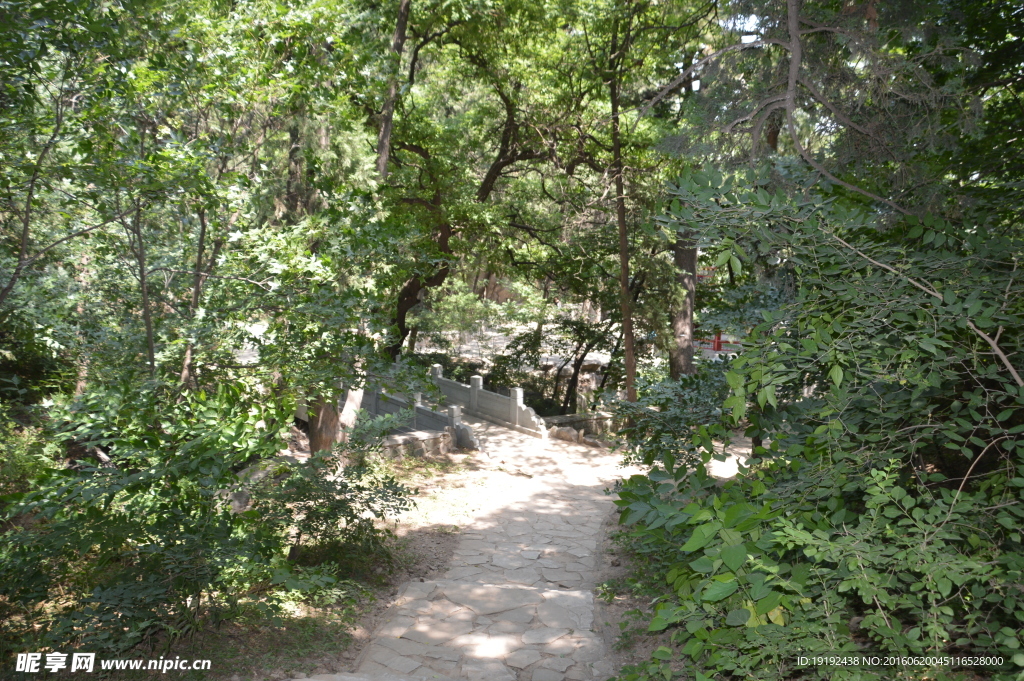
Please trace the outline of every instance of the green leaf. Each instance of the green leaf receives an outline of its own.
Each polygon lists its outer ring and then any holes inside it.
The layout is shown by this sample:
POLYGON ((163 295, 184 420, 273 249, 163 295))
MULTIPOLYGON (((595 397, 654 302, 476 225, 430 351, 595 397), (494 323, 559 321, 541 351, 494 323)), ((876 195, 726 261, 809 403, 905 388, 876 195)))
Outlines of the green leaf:
POLYGON ((706 546, 722 526, 718 521, 712 521, 696 528, 691 536, 688 540, 681 548, 682 551, 687 552, 695 551, 706 546))
POLYGON ((843 369, 838 365, 834 365, 829 373, 829 377, 838 388, 841 385, 844 375, 843 369))
POLYGON ((662 660, 671 660, 673 656, 672 651, 668 648, 664 646, 661 646, 656 650, 650 655, 655 659, 662 660))
POLYGON ((763 615, 775 609, 781 602, 782 598, 782 593, 772 590, 764 597, 758 600, 756 604, 756 614, 763 615))
POLYGON ((714 580, 706 587, 701 597, 704 602, 716 602, 728 597, 737 591, 738 585, 733 575, 729 575, 731 581, 722 581, 714 580))
POLYGON ((649 625, 648 630, 650 632, 655 632, 664 630, 670 624, 665 619, 659 616, 654 617, 649 625))
POLYGON ((720 557, 727 567, 732 571, 736 571, 743 565, 747 558, 747 552, 745 544, 724 547, 721 551, 720 557))
POLYGON ((746 608, 740 608, 729 612, 726 619, 726 625, 735 627, 746 625, 750 619, 752 612, 746 608))

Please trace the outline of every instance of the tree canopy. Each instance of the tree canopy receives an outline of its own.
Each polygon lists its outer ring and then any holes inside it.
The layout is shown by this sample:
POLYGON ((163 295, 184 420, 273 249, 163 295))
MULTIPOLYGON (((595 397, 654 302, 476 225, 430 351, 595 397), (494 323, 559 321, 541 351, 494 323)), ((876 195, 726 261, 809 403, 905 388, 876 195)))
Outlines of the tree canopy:
POLYGON ((356 422, 355 410, 367 379, 427 392, 426 364, 469 367, 447 338, 493 326, 507 342, 476 369, 499 389, 524 384, 535 407, 550 416, 602 407, 617 413, 624 456, 650 472, 624 483, 620 501, 627 546, 649 563, 650 630, 672 632, 665 647, 628 678, 825 678, 792 668, 792 653, 873 649, 889 655, 999 655, 985 678, 1011 679, 1020 673, 1024 426, 1021 156, 1024 13, 1012 5, 990 1, 702 0, 274 0, 1 0, 0 15, 0 432, 5 522, 0 559, 3 650, 67 642, 124 650, 160 635, 174 637, 196 598, 225 613, 258 583, 291 584, 313 591, 346 576, 296 562, 301 543, 382 549, 384 537, 368 519, 404 509, 409 493, 372 460, 382 437, 398 420, 356 422), (258 489, 262 517, 229 511, 222 493, 254 466, 274 466, 300 404, 308 410, 314 464, 289 470, 287 485, 258 489), (715 446, 738 430, 753 438, 748 471, 720 488, 705 474, 715 446), (698 346, 718 332, 741 338, 744 350, 728 362, 710 362, 698 346), (582 368, 593 353, 606 354, 598 385, 583 389, 582 368))

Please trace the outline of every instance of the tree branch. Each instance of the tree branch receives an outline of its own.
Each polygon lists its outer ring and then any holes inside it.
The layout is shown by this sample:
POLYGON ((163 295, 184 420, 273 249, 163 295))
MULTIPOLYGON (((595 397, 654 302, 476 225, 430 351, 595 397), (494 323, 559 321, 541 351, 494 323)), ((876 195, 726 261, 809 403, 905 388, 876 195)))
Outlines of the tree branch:
POLYGON ((641 109, 638 115, 638 120, 644 116, 648 111, 687 79, 691 77, 694 72, 710 62, 714 61, 724 54, 771 44, 780 46, 789 49, 789 45, 781 40, 767 39, 748 43, 735 44, 719 50, 692 65, 667 85, 641 109))
MULTIPOLYGON (((864 253, 835 234, 830 233, 831 236, 844 246, 869 262, 896 275, 927 294, 940 300, 944 299, 942 295, 932 287, 923 284, 889 266, 874 259, 864 253)), ((992 337, 979 329, 971 320, 967 319, 966 323, 975 333, 987 343, 1009 372, 1019 387, 1024 387, 1024 381, 1014 367, 1007 356, 992 337)))

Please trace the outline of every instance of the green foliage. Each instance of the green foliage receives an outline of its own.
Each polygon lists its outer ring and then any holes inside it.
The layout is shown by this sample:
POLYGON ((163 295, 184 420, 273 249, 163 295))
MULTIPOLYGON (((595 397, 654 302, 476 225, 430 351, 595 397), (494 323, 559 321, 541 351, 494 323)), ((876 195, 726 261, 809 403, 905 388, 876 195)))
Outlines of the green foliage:
POLYGON ((47 443, 40 428, 22 425, 12 417, 12 409, 4 402, 0 400, 0 496, 27 491, 32 480, 54 464, 57 448, 47 443))
MULTIPOLYGON (((770 448, 757 448, 748 470, 722 487, 704 473, 716 440, 727 439, 726 426, 693 410, 690 422, 678 415, 668 438, 640 423, 629 435, 638 459, 656 463, 649 476, 637 476, 625 483, 620 504, 629 542, 671 587, 657 605, 651 631, 671 630, 671 642, 638 675, 663 676, 681 664, 703 675, 755 675, 759 678, 893 678, 894 668, 796 668, 795 657, 814 654, 981 655, 1001 657, 1005 664, 985 668, 992 679, 1017 679, 1022 669, 1019 623, 1024 615, 1022 526, 1024 522, 1024 389, 1007 358, 1020 356, 1024 314, 1015 258, 1023 246, 1018 238, 930 218, 909 220, 886 233, 873 228, 870 218, 818 198, 766 194, 757 179, 696 174, 682 178, 665 224, 684 224, 709 242, 724 244, 743 263, 757 255, 777 258, 797 281, 796 300, 764 318, 747 339, 749 345, 725 374, 731 395, 722 403, 734 424, 749 416, 748 434, 772 440, 770 448), (703 449, 703 460, 694 467, 693 448, 703 449)), ((967 666, 901 669, 910 677, 971 678, 967 666)))
POLYGON ((614 403, 616 414, 626 424, 619 432, 631 445, 624 453, 626 461, 650 466, 657 462, 669 460, 677 462, 682 468, 692 468, 701 462, 700 447, 692 442, 691 435, 697 427, 721 422, 721 404, 728 391, 723 364, 701 363, 696 374, 681 377, 679 381, 666 380, 648 385, 641 383, 638 387, 638 400, 633 403, 622 401, 614 403))
POLYGON ((465 334, 480 330, 484 326, 499 318, 501 306, 476 294, 462 279, 451 279, 446 282, 444 289, 432 294, 426 304, 426 309, 419 314, 412 323, 419 325, 424 332, 434 335, 451 332, 465 334))
MULTIPOLYGON (((891 679, 894 669, 799 668, 796 656, 871 654, 909 656, 950 654, 1002 656, 1006 665, 988 670, 1000 679, 1016 679, 1014 657, 1019 651, 1018 627, 1024 602, 1019 586, 1024 565, 1018 537, 1005 523, 1020 524, 1013 513, 992 512, 989 488, 969 495, 942 488, 932 495, 900 482, 898 461, 871 469, 853 456, 838 457, 807 447, 799 457, 755 466, 753 473, 719 487, 699 466, 696 474, 668 459, 665 466, 627 481, 619 502, 630 545, 665 583, 669 592, 660 598, 649 631, 671 630, 671 649, 646 671, 654 677, 674 659, 701 673, 755 674, 764 679, 786 679, 799 670, 808 678, 891 679)), ((970 678, 967 669, 945 669, 909 668, 911 674, 943 673, 940 678, 970 678)))
MULTIPOLYGON (((165 388, 93 390, 64 410, 62 432, 84 451, 104 450, 112 465, 97 469, 80 460, 77 468, 47 470, 30 492, 7 497, 6 517, 31 519, 5 532, 0 568, 7 577, 0 588, 17 626, 5 633, 18 645, 74 645, 93 650, 124 651, 159 634, 179 635, 193 631, 204 612, 233 610, 246 595, 276 584, 298 591, 331 587, 337 578, 317 571, 294 574, 284 555, 293 524, 319 538, 338 537, 347 528, 353 535, 367 534, 360 516, 369 511, 379 515, 402 507, 403 491, 392 482, 349 471, 338 479, 328 478, 323 460, 306 469, 294 467, 276 490, 273 474, 250 488, 257 499, 256 509, 232 513, 227 494, 252 479, 252 470, 280 472, 273 459, 281 448, 290 405, 246 398, 251 388, 238 384, 222 386, 215 394, 182 393, 176 402, 165 388), (57 608, 44 607, 60 591, 64 594, 57 608), (300 505, 297 516, 286 504, 300 505)), ((256 603, 263 608, 275 607, 272 600, 256 603)))
POLYGON ((293 556, 297 563, 315 566, 332 562, 344 574, 366 576, 374 569, 391 564, 394 560, 388 544, 391 533, 374 522, 402 512, 411 508, 410 491, 385 470, 380 458, 383 436, 394 424, 393 419, 363 420, 339 449, 352 465, 339 465, 338 458, 324 452, 315 454, 306 462, 279 460, 260 472, 264 477, 251 489, 256 499, 252 510, 278 527, 291 527, 293 556))
POLYGON ((495 357, 492 362, 491 370, 487 377, 488 382, 496 386, 513 387, 528 385, 532 388, 537 387, 530 384, 536 383, 536 378, 530 373, 529 368, 538 366, 540 362, 542 349, 542 330, 534 329, 517 334, 506 345, 504 353, 495 357))

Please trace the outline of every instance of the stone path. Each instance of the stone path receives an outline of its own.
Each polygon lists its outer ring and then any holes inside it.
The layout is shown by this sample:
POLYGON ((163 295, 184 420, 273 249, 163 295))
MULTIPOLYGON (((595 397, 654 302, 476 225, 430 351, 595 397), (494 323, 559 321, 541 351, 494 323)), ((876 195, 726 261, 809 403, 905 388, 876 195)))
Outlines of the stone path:
POLYGON ((442 580, 409 582, 401 587, 396 600, 359 660, 357 674, 327 674, 311 677, 325 681, 465 680, 470 681, 589 681, 605 679, 616 671, 606 660, 601 638, 593 630, 595 577, 602 526, 615 507, 604 490, 625 472, 618 467, 619 457, 607 450, 555 440, 544 441, 481 421, 465 418, 478 434, 490 467, 507 474, 490 477, 483 491, 487 500, 463 530, 458 548, 442 580))

